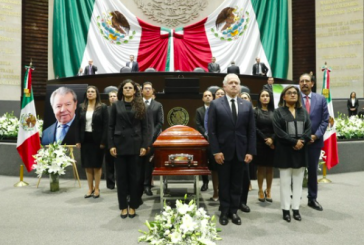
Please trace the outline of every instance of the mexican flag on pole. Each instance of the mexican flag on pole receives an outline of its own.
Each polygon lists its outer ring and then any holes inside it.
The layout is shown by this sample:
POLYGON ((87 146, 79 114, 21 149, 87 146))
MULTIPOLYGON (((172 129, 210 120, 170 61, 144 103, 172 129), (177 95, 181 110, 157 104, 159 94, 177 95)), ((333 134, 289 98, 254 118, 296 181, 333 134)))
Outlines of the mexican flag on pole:
POLYGON ((330 74, 331 70, 325 65, 322 69, 323 73, 324 71, 323 78, 323 86, 322 93, 325 97, 327 101, 328 108, 329 114, 329 125, 324 135, 324 147, 321 149, 324 153, 322 157, 323 160, 326 164, 327 169, 331 168, 338 164, 339 161, 338 154, 337 140, 335 124, 334 119, 334 113, 332 100, 330 90, 330 74))
POLYGON ((35 155, 40 148, 40 139, 38 129, 38 125, 32 89, 31 84, 31 80, 33 68, 29 66, 25 66, 26 70, 24 81, 24 90, 22 102, 22 107, 19 120, 19 128, 17 142, 17 149, 22 160, 28 172, 32 171, 32 165, 35 164, 34 161, 33 155, 35 155))

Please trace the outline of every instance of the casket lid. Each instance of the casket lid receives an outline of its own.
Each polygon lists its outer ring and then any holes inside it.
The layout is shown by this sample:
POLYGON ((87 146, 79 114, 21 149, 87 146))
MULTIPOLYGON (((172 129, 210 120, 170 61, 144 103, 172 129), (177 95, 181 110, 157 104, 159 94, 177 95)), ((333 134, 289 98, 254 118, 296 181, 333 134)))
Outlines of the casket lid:
POLYGON ((205 147, 209 145, 208 141, 196 130, 193 128, 187 126, 181 125, 176 125, 167 129, 160 134, 156 140, 153 145, 155 147, 169 147, 184 146, 205 147))

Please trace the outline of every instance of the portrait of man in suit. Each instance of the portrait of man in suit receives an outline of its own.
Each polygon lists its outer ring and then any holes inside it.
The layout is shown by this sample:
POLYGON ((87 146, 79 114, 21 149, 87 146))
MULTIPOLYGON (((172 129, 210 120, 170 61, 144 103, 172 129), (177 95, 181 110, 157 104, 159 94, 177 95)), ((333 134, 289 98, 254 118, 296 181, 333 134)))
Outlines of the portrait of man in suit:
POLYGON ((308 206, 319 211, 324 210, 317 200, 318 186, 317 178, 318 164, 319 159, 324 142, 323 137, 325 133, 328 126, 329 120, 329 114, 327 106, 327 102, 324 96, 312 92, 312 88, 314 84, 309 74, 305 73, 306 74, 301 75, 299 81, 300 88, 302 95, 302 103, 310 116, 311 124, 311 140, 309 144, 308 153, 308 206))
POLYGON ((227 72, 228 74, 231 73, 238 75, 240 74, 240 70, 239 66, 237 66, 235 65, 235 61, 231 61, 231 65, 227 68, 227 72))
POLYGON ((253 66, 252 71, 252 75, 265 76, 267 76, 267 73, 269 69, 266 66, 263 62, 260 62, 260 58, 258 57, 256 58, 256 62, 253 66))
POLYGON ((208 71, 214 73, 220 73, 220 67, 218 63, 216 63, 216 58, 214 57, 211 58, 211 63, 208 64, 208 71))
POLYGON ((138 62, 134 60, 134 55, 130 55, 130 61, 126 62, 126 67, 127 67, 131 68, 131 72, 138 72, 139 70, 138 62))
POLYGON ((43 145, 47 145, 55 142, 59 142, 61 144, 75 144, 75 136, 77 123, 73 122, 75 121, 77 105, 77 96, 75 92, 70 88, 66 87, 60 87, 51 93, 50 102, 54 115, 57 121, 51 125, 43 131, 41 143, 43 145))
POLYGON ((84 75, 95 75, 97 71, 97 67, 93 65, 93 61, 91 58, 88 63, 89 63, 89 65, 85 67, 84 71, 84 75))
POLYGON ((250 102, 241 99, 238 95, 240 92, 240 78, 235 74, 229 74, 224 77, 223 85, 226 95, 211 102, 208 114, 208 133, 211 150, 217 164, 219 181, 220 216, 219 221, 221 225, 227 225, 229 216, 234 224, 241 225, 241 220, 237 213, 240 204, 243 183, 249 185, 249 177, 247 164, 251 162, 256 152, 256 135, 255 122, 253 108, 250 102))
POLYGON ((271 96, 273 94, 273 90, 274 78, 272 77, 268 77, 267 84, 263 85, 263 90, 268 90, 266 91, 270 92, 271 96))

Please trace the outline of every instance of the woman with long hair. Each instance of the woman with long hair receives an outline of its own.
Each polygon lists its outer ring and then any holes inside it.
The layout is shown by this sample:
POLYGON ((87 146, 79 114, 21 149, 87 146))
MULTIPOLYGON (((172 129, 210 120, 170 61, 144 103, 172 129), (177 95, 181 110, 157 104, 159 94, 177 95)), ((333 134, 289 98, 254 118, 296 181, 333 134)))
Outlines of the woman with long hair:
POLYGON ((350 97, 347 102, 348 114, 349 117, 355 115, 353 116, 357 115, 358 108, 359 106, 359 102, 357 98, 356 99, 356 94, 355 92, 351 92, 350 97))
POLYGON ((280 96, 279 107, 274 112, 273 121, 273 125, 275 136, 275 150, 274 167, 278 168, 280 173, 280 192, 281 206, 283 213, 283 219, 290 223, 291 220, 290 209, 292 206, 293 216, 294 219, 300 221, 301 217, 299 210, 302 193, 302 185, 304 172, 308 162, 308 152, 307 145, 311 140, 311 125, 310 118, 307 112, 302 106, 301 97, 301 93, 297 87, 292 85, 285 87, 280 96), (292 195, 292 204, 291 201, 291 193, 292 195))
POLYGON ((116 177, 119 208, 121 211, 120 217, 124 219, 128 216, 133 219, 136 215, 136 210, 140 204, 140 181, 138 178, 141 164, 140 157, 146 155, 148 140, 146 109, 137 85, 134 81, 127 79, 120 84, 118 91, 118 100, 112 105, 109 122, 108 143, 110 150, 110 154, 116 158, 115 161, 116 177), (131 196, 129 202, 127 200, 127 195, 131 196))
POLYGON ((271 202, 273 201, 271 195, 271 189, 273 177, 274 145, 274 133, 272 121, 273 117, 274 109, 273 101, 270 95, 272 95, 266 90, 262 90, 258 96, 257 106, 255 109, 256 135, 257 143, 257 154, 254 158, 252 162, 257 167, 258 193, 258 200, 262 202, 266 201, 271 202), (265 178, 266 180, 266 188, 263 193, 263 184, 265 178))
POLYGON ((106 144, 107 135, 108 117, 107 106, 101 102, 101 98, 98 89, 94 86, 88 86, 85 96, 84 102, 80 104, 78 120, 79 126, 79 131, 76 135, 76 146, 81 149, 81 164, 84 169, 85 167, 88 186, 88 193, 83 197, 88 198, 92 197, 96 198, 100 197, 100 189, 99 187, 101 178, 104 153, 104 149, 106 144))

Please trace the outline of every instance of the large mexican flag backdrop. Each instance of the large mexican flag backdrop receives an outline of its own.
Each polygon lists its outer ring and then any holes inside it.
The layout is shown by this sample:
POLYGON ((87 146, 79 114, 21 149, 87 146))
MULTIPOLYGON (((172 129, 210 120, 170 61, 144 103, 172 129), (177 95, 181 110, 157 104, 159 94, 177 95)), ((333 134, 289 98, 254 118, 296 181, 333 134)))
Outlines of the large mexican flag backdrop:
POLYGON ((119 72, 128 60, 130 55, 134 55, 139 64, 140 71, 152 67, 159 71, 191 71, 196 67, 201 67, 206 70, 212 56, 216 57, 221 69, 224 73, 232 60, 240 67, 241 74, 251 74, 253 65, 256 57, 260 57, 262 62, 266 64, 269 69, 268 75, 280 78, 286 78, 288 66, 288 19, 287 0, 270 1, 266 0, 226 0, 212 13, 202 20, 191 25, 173 29, 152 25, 134 15, 123 5, 121 0, 91 0, 87 1, 55 0, 54 5, 53 40, 53 61, 55 77, 63 77, 74 76, 80 67, 85 67, 89 59, 93 59, 94 63, 98 68, 98 74, 119 72))

